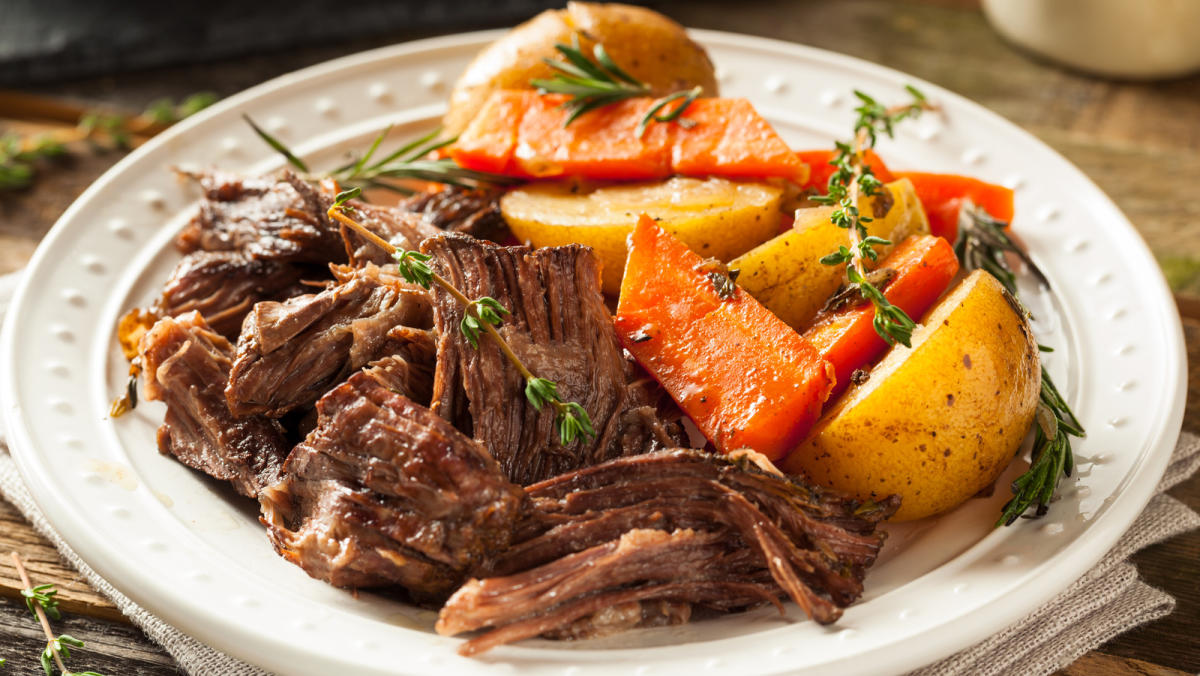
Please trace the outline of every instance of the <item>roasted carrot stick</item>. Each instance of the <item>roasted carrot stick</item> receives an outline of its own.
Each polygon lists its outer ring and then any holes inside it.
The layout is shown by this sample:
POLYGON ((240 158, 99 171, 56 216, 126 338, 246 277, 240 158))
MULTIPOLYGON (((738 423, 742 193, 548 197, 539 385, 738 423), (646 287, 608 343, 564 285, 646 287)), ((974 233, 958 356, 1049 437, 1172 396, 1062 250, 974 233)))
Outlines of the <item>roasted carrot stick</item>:
POLYGON ((650 98, 631 98, 588 112, 564 127, 569 113, 560 107, 567 97, 522 90, 504 90, 493 93, 470 125, 445 152, 463 167, 526 178, 570 176, 597 179, 650 180, 677 174, 740 177, 784 177, 801 183, 807 180, 808 169, 763 118, 743 99, 697 99, 690 104, 678 122, 650 123, 640 135, 638 125, 657 100, 650 98))
MULTIPOLYGON (((931 235, 910 237, 896 247, 890 255, 881 261, 877 269, 889 268, 895 272, 884 290, 885 298, 917 320, 941 295, 958 271, 959 264, 952 246, 943 238, 931 235)), ((836 383, 830 397, 835 398, 848 386, 854 371, 867 367, 886 351, 887 345, 874 329, 874 305, 863 303, 845 307, 820 317, 803 335, 835 369, 836 383)))
POLYGON ((721 452, 750 447, 773 460, 786 456, 806 435, 818 416, 833 384, 833 368, 807 341, 644 214, 630 237, 630 249, 615 321, 623 345, 659 381, 703 433, 721 452))
POLYGON ((1011 189, 966 176, 917 172, 895 172, 896 178, 909 178, 928 216, 931 233, 941 237, 953 244, 957 236, 957 224, 960 210, 964 200, 968 198, 998 220, 1010 223, 1014 212, 1014 195, 1011 189))
MULTIPOLYGON (((835 171, 835 167, 829 163, 835 156, 835 151, 829 150, 796 151, 796 156, 810 167, 809 180, 801 187, 814 189, 822 194, 826 193, 829 179, 835 171)), ((895 178, 883 161, 873 150, 867 149, 864 153, 864 160, 867 166, 871 167, 874 174, 881 182, 886 183, 893 182, 895 178)))

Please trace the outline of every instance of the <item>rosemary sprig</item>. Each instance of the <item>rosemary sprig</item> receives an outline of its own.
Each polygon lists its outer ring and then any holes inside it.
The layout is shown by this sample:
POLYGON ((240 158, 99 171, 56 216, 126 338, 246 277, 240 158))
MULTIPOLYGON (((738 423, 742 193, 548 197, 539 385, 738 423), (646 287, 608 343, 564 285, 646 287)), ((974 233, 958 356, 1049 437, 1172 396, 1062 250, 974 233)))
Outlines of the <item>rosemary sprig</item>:
MULTIPOLYGON (((1085 430, 1043 367, 1041 371, 1041 390, 1035 416, 1035 433, 1029 469, 1014 480, 1011 486, 1013 496, 1004 506, 996 526, 1010 525, 1033 507, 1031 518, 1044 517, 1062 476, 1070 477, 1075 466, 1070 437, 1086 438, 1085 430)), ((965 272, 982 269, 994 276, 1015 299, 1017 294, 1016 276, 1006 255, 1011 253, 1024 263, 1041 285, 1049 287, 1048 279, 1027 254, 1004 233, 1007 224, 992 217, 984 210, 967 201, 960 210, 955 251, 965 272)), ((1051 352, 1050 348, 1039 345, 1040 351, 1051 352)))
MULTIPOLYGON (((71 658, 70 649, 84 647, 84 642, 66 634, 56 636, 51 629, 48 617, 52 617, 56 620, 62 619, 55 596, 57 591, 52 584, 33 586, 31 581, 20 557, 15 551, 11 555, 16 570, 25 588, 21 592, 30 610, 39 621, 47 640, 46 645, 40 656, 40 662, 46 676, 54 676, 55 666, 61 676, 103 676, 95 671, 74 672, 67 670, 64 660, 71 658)), ((4 660, 0 660, 0 665, 4 664, 4 660)))
POLYGON ((882 183, 863 161, 863 152, 874 147, 880 133, 892 137, 895 125, 932 107, 921 92, 911 86, 906 86, 913 102, 888 108, 861 91, 853 91, 861 104, 854 110, 858 115, 852 142, 837 142, 835 146, 837 153, 831 163, 837 170, 830 176, 826 195, 812 197, 813 202, 837 206, 830 218, 832 223, 849 231, 850 244, 820 259, 821 263, 827 265, 847 264, 848 288, 857 290, 860 296, 875 306, 874 329, 889 345, 900 344, 910 346, 915 323, 903 310, 891 304, 877 287, 869 281, 866 260, 875 261, 878 256, 875 246, 892 244, 887 239, 868 235, 866 224, 874 219, 861 213, 858 206, 860 198, 879 195, 884 188, 882 183))
POLYGON ((413 194, 414 190, 403 183, 405 179, 435 182, 473 190, 488 185, 509 185, 520 181, 511 177, 461 168, 451 158, 430 159, 432 153, 454 142, 455 138, 438 139, 440 128, 411 141, 381 159, 372 162, 380 146, 391 130, 391 125, 375 138, 364 154, 326 173, 318 175, 312 174, 307 164, 283 143, 260 127, 247 114, 242 117, 264 142, 283 156, 287 162, 309 180, 333 178, 343 187, 366 189, 380 188, 406 195, 413 194))
MULTIPOLYGON (((560 107, 570 113, 563 126, 568 125, 587 112, 627 99, 651 96, 652 86, 633 77, 615 63, 600 43, 594 43, 591 60, 584 52, 575 33, 571 45, 559 43, 554 46, 563 59, 542 59, 555 73, 550 79, 531 79, 530 84, 542 94, 555 93, 570 96, 560 107)), ((688 129, 696 123, 680 116, 702 92, 702 88, 698 86, 688 90, 681 90, 658 99, 638 124, 637 136, 641 137, 652 122, 675 122, 688 129), (677 101, 677 105, 666 112, 661 112, 677 101)))
POLYGON ((499 301, 490 297, 470 299, 451 283, 433 271, 429 265, 432 255, 409 250, 401 250, 367 229, 349 215, 353 208, 346 202, 359 196, 361 191, 358 187, 339 193, 327 214, 389 253, 397 263, 400 274, 408 282, 427 288, 435 284, 447 292, 464 307, 464 316, 459 326, 468 342, 477 349, 481 330, 490 337, 525 380, 525 395, 530 404, 539 411, 548 404, 555 410, 555 422, 562 445, 566 446, 581 438, 586 440, 596 435, 587 411, 577 402, 563 402, 555 382, 534 375, 514 352, 511 347, 496 329, 509 312, 499 301))
POLYGON ((160 99, 151 103, 139 116, 93 111, 82 114, 74 128, 52 133, 29 136, 6 134, 0 137, 0 190, 19 190, 30 186, 36 178, 39 165, 67 154, 72 146, 85 144, 95 150, 115 149, 124 150, 131 146, 134 135, 151 135, 215 102, 218 98, 213 94, 204 92, 191 95, 177 105, 169 99, 160 99))

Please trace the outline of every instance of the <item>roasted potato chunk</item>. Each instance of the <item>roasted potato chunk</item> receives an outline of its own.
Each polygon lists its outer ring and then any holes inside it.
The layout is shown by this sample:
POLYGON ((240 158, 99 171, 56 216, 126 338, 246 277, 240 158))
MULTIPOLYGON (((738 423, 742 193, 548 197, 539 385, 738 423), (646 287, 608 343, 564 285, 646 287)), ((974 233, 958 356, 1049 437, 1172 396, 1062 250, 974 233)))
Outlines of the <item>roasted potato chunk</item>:
MULTIPOLYGON (((827 266, 819 260, 849 242, 847 231, 829 222, 833 207, 817 207, 797 210, 793 229, 771 239, 729 263, 729 268, 741 270, 737 282, 760 302, 795 329, 803 331, 843 281, 846 265, 827 266)), ((897 243, 914 234, 929 234, 928 221, 910 182, 903 179, 886 185, 890 198, 874 198, 861 200, 860 207, 864 215, 874 215, 874 220, 867 224, 868 233, 897 243)), ((890 252, 891 246, 875 247, 881 259, 890 252)))
POLYGON ((824 416, 807 440, 782 463, 786 471, 802 473, 816 483, 845 491, 861 499, 875 499, 894 494, 903 498, 894 520, 913 520, 950 510, 993 483, 1013 459, 1033 421, 1041 387, 1040 356, 1025 315, 992 275, 977 269, 929 311, 912 338, 912 348, 894 347, 870 373, 868 381, 847 390, 824 416))
POLYGON ((701 85, 705 96, 716 96, 718 92, 713 66, 704 49, 690 39, 679 24, 652 10, 621 4, 569 2, 564 10, 548 10, 520 25, 479 53, 457 82, 450 96, 449 109, 442 122, 446 135, 457 135, 465 128, 492 92, 498 89, 529 89, 531 79, 552 77, 554 71, 542 61, 546 58, 558 59, 555 43, 571 44, 575 36, 589 56, 595 42, 601 43, 616 64, 634 77, 650 85, 656 97, 701 85))
POLYGON ((650 216, 701 256, 726 261, 752 248, 778 232, 781 215, 779 208, 782 189, 771 183, 741 182, 718 178, 706 179, 675 177, 665 181, 588 186, 571 182, 537 183, 508 192, 500 201, 502 215, 517 238, 538 247, 577 243, 592 246, 602 263, 603 290, 613 296, 619 292, 627 254, 626 240, 642 212, 650 216))

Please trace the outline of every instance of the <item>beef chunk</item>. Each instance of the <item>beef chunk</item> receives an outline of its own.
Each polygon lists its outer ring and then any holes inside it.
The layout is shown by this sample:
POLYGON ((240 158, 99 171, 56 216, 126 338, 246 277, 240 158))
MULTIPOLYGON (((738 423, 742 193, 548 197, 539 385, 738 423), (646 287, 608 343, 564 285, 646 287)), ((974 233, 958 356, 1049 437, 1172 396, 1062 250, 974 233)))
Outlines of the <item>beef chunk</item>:
POLYGON ((653 608, 669 608, 674 622, 688 619, 680 604, 722 611, 738 610, 788 596, 816 621, 828 624, 861 595, 863 576, 876 557, 885 535, 875 527, 898 508, 898 498, 865 505, 763 469, 747 459, 733 460, 693 450, 675 449, 608 461, 527 487, 531 507, 519 526, 512 546, 478 579, 470 580, 449 600, 439 616, 438 632, 448 634, 493 629, 465 644, 460 652, 473 654, 507 642, 539 635, 577 637, 658 621, 653 608))
POLYGON ((289 448, 278 422, 257 416, 235 418, 228 409, 222 389, 230 371, 233 347, 226 339, 212 330, 197 311, 179 316, 160 319, 140 340, 140 359, 146 378, 143 392, 146 399, 166 401, 168 411, 156 437, 160 451, 173 456, 186 465, 219 479, 230 481, 238 492, 254 498, 263 486, 276 481, 289 448))
MULTIPOLYGON (((438 235, 441 231, 423 220, 419 215, 412 213, 401 207, 392 207, 372 204, 353 199, 349 204, 354 210, 353 215, 356 221, 372 232, 401 249, 417 249, 422 241, 430 237, 438 235)), ((352 262, 357 265, 372 263, 383 265, 391 262, 391 256, 375 244, 355 232, 348 229, 344 233, 352 262)), ((327 193, 328 204, 332 204, 332 198, 327 193)))
POLYGON ((323 277, 320 270, 277 261, 250 258, 238 251, 196 251, 184 257, 172 273, 154 310, 158 316, 177 316, 194 310, 200 312, 212 329, 231 340, 236 340, 244 318, 254 304, 266 300, 283 300, 307 291, 300 281, 302 277, 317 278, 323 277))
POLYGON ((442 600, 472 570, 507 546, 524 500, 521 489, 507 481, 487 451, 431 411, 392 391, 367 372, 360 372, 325 396, 317 403, 318 426, 293 452, 286 463, 287 478, 262 493, 263 520, 276 551, 312 576, 340 587, 375 587, 400 585, 420 600, 442 600))
POLYGON ((436 339, 431 331, 400 326, 388 331, 387 347, 380 351, 388 355, 370 363, 366 371, 384 386, 424 406, 428 406, 432 397, 436 344, 436 339))
POLYGON ((398 207, 417 215, 426 223, 440 231, 460 232, 480 238, 498 242, 508 237, 510 233, 500 211, 499 202, 502 192, 497 190, 475 190, 453 186, 448 186, 440 191, 428 193, 420 193, 401 203, 398 207))
POLYGON ((524 485, 582 466, 593 464, 619 453, 618 424, 627 399, 625 366, 610 317, 600 293, 597 260, 590 249, 576 245, 533 250, 523 247, 500 247, 463 235, 446 235, 426 240, 421 251, 433 255, 435 270, 470 298, 492 296, 511 312, 498 330, 531 372, 556 382, 563 401, 578 401, 590 415, 597 437, 562 446, 554 424, 555 413, 549 405, 538 411, 527 402, 524 392, 525 381, 492 340, 482 340, 473 348, 459 329, 464 310, 455 297, 435 286, 434 317, 439 339, 433 398, 433 409, 489 448, 511 480, 524 485))
POLYGON ((252 178, 217 172, 188 175, 200 182, 204 194, 197 213, 177 237, 176 246, 185 253, 196 251, 241 251, 251 258, 283 261, 325 263, 346 261, 347 256, 338 225, 326 215, 329 198, 294 174, 284 171, 279 178, 252 178))
POLYGON ((319 293, 294 297, 284 302, 259 302, 246 317, 237 345, 237 354, 225 393, 231 410, 238 415, 265 414, 274 418, 313 402, 354 371, 383 356, 396 346, 387 336, 395 326, 428 327, 431 321, 427 291, 407 284, 384 269, 371 264, 359 269, 338 268, 339 283, 319 293))

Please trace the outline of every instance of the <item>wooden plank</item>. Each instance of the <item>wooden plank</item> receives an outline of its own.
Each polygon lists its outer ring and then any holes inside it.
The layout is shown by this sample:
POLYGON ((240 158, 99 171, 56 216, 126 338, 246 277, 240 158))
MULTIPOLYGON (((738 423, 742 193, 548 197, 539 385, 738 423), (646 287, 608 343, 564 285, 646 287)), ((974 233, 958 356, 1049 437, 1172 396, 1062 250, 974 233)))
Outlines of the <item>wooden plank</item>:
POLYGON ((79 574, 62 561, 56 549, 32 529, 12 506, 0 499, 0 596, 19 599, 22 585, 12 564, 9 552, 16 551, 21 557, 34 584, 55 584, 59 590, 60 607, 67 613, 79 613, 121 622, 128 622, 115 606, 99 593, 90 588, 79 574))
POLYGON ((1083 656, 1066 668, 1057 672, 1055 676, 1187 676, 1186 672, 1135 659, 1119 657, 1098 652, 1092 652, 1083 656))
MULTIPOLYGON (((157 676, 175 675, 180 673, 171 657, 147 639, 133 626, 65 612, 63 619, 52 623, 52 629, 60 635, 67 634, 85 642, 85 647, 72 650, 72 657, 67 663, 68 668, 96 671, 106 675, 157 676)), ((7 659, 4 674, 42 674, 38 657, 47 642, 39 624, 21 602, 10 598, 0 598, 0 658, 7 659)))

